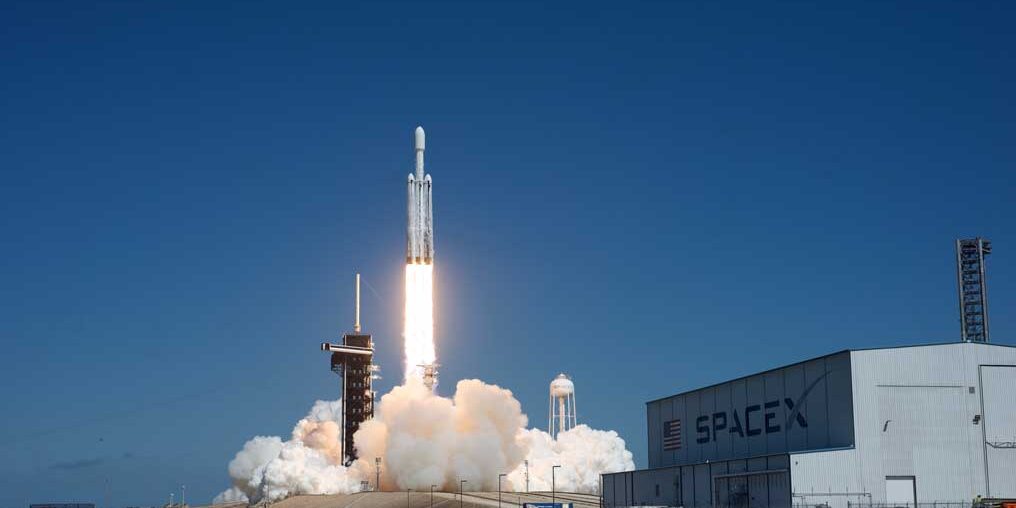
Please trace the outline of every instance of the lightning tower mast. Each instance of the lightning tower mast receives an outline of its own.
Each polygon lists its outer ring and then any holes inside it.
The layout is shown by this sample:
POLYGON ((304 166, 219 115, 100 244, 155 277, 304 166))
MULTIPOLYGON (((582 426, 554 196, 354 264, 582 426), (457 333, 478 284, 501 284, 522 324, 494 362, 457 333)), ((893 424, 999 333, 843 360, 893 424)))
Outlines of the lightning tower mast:
POLYGON ((985 265, 985 257, 991 253, 991 244, 989 240, 978 237, 971 239, 960 239, 956 241, 957 272, 961 327, 961 337, 964 342, 989 342, 988 308, 985 265))

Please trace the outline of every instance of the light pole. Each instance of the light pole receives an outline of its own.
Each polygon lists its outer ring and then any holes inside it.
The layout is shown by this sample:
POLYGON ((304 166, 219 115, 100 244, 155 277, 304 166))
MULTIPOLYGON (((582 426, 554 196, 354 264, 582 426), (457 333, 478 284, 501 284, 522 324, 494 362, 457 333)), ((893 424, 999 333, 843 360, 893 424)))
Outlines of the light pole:
POLYGON ((434 488, 436 488, 436 485, 431 485, 430 488, 430 504, 431 508, 433 508, 433 498, 434 488))
POLYGON ((526 459, 525 461, 524 459, 525 469, 525 490, 527 494, 529 491, 529 468, 528 459, 526 459))
POLYGON ((502 473, 498 475, 498 507, 501 508, 502 500, 502 495, 501 484, 502 478, 506 477, 507 475, 503 473, 502 473))
POLYGON ((375 461, 376 476, 375 491, 380 493, 380 478, 381 458, 376 456, 375 461))
POLYGON ((552 465, 552 504, 555 503, 555 491, 556 485, 555 472, 556 468, 560 468, 562 466, 558 465, 554 465, 553 467, 552 465))
POLYGON ((467 480, 460 480, 460 490, 459 494, 460 504, 460 508, 462 508, 463 504, 463 496, 464 484, 467 483, 467 480))

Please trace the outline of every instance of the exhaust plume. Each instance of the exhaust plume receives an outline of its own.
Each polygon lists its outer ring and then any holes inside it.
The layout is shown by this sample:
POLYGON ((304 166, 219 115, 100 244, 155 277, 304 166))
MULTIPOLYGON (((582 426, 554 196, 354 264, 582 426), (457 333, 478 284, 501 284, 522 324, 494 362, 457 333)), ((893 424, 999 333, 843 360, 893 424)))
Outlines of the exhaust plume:
POLYGON ((407 383, 412 379, 421 379, 423 375, 422 365, 430 365, 436 362, 433 325, 433 264, 406 264, 406 290, 404 336, 405 366, 405 379, 407 383))
POLYGON ((382 457, 381 490, 427 489, 434 484, 447 491, 459 490, 459 480, 466 480, 465 490, 496 490, 498 473, 510 472, 503 489, 521 491, 526 487, 523 461, 529 459, 529 490, 550 490, 552 465, 562 466, 556 473, 556 489, 563 491, 597 493, 600 473, 635 469, 633 459, 623 440, 613 431, 597 431, 583 424, 559 434, 556 440, 542 430, 526 429, 528 419, 510 390, 476 380, 460 380, 452 398, 437 396, 416 378, 382 396, 375 419, 364 423, 353 439, 361 458, 347 469, 338 455, 340 402, 317 401, 307 416, 296 423, 288 442, 276 437, 259 436, 249 440, 228 466, 233 486, 217 496, 215 502, 242 500, 256 502, 266 498, 273 501, 300 494, 334 494, 358 492, 364 480, 374 489, 374 457, 382 457))

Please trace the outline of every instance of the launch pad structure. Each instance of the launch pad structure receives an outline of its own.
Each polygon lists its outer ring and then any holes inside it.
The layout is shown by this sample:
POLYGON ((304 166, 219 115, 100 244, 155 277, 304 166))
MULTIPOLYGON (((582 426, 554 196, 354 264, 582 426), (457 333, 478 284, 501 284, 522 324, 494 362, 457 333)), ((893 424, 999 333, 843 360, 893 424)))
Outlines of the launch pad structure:
POLYGON ((345 465, 351 464, 357 457, 353 440, 353 436, 363 422, 372 418, 374 413, 374 402, 376 395, 372 387, 372 381, 378 378, 379 367, 373 363, 374 348, 371 334, 361 332, 360 319, 360 274, 356 274, 355 321, 353 333, 344 333, 341 344, 321 343, 320 350, 331 352, 331 370, 341 378, 341 405, 342 411, 340 424, 343 461, 345 465))

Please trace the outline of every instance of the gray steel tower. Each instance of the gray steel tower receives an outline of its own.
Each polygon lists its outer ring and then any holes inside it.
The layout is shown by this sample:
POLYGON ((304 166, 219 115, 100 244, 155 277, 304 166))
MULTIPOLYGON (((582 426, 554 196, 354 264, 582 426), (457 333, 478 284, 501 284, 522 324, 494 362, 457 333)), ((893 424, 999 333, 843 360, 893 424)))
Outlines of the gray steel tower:
POLYGON ((956 244, 957 276, 958 282, 958 297, 960 309, 961 329, 961 337, 964 342, 989 342, 988 308, 985 265, 985 257, 991 253, 991 244, 989 240, 978 237, 971 239, 957 239, 956 244))

